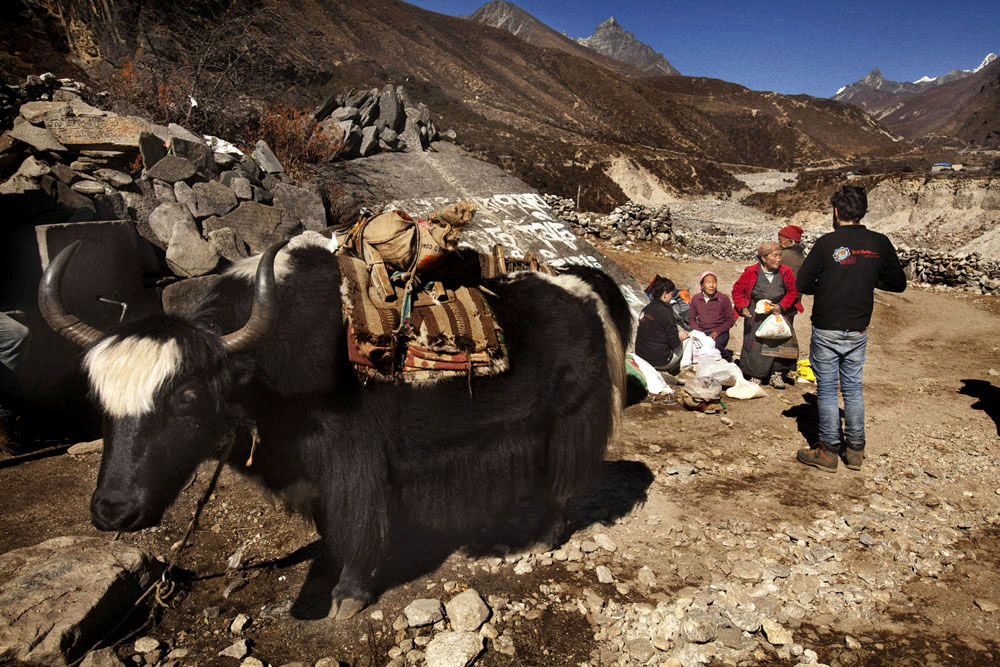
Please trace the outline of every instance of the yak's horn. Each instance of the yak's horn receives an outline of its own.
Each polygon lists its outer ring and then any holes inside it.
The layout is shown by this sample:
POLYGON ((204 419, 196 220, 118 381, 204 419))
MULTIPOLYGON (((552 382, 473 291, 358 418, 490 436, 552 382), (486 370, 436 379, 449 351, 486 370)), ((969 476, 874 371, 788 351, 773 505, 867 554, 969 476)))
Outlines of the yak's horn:
POLYGON ((52 329, 70 341, 87 349, 103 336, 103 332, 83 322, 73 314, 67 312, 61 297, 61 284, 64 272, 72 257, 83 241, 77 240, 65 248, 50 262, 41 279, 38 291, 38 303, 42 315, 52 329))
POLYGON ((239 330, 222 336, 222 342, 227 354, 249 349, 261 339, 273 326, 277 313, 274 284, 274 261, 278 252, 287 242, 287 240, 273 245, 260 257, 256 274, 254 298, 250 317, 247 323, 239 330))

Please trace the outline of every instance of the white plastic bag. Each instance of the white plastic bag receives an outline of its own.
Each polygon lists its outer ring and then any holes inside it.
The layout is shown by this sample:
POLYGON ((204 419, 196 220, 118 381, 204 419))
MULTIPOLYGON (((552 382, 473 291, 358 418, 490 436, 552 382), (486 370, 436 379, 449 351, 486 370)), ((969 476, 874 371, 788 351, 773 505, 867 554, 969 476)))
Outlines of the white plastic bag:
POLYGON ((736 385, 726 390, 727 397, 743 400, 758 398, 767 396, 765 390, 759 385, 747 380, 740 374, 739 378, 736 385))
POLYGON ((645 360, 635 354, 631 354, 632 359, 646 380, 647 390, 650 394, 670 394, 674 393, 672 388, 665 382, 661 374, 645 360))
POLYGON ((707 377, 717 380, 723 387, 731 387, 739 383, 743 378, 742 374, 738 366, 731 362, 726 362, 720 358, 707 360, 699 363, 696 377, 707 377))
POLYGON ((792 334, 791 329, 785 319, 780 315, 773 313, 765 319, 757 329, 755 333, 756 337, 761 339, 778 340, 790 338, 792 334))
POLYGON ((689 336, 681 341, 682 348, 682 352, 680 368, 685 369, 693 365, 693 345, 694 339, 689 336))
POLYGON ((721 354, 716 347, 715 340, 703 332, 699 331, 691 331, 689 337, 692 342, 691 349, 691 364, 700 363, 704 360, 717 359, 721 358, 721 354))
POLYGON ((684 391, 690 396, 697 399, 708 401, 719 400, 721 396, 721 392, 722 388, 719 382, 711 378, 705 377, 701 377, 687 382, 684 387, 684 391))
POLYGON ((755 314, 765 314, 770 313, 773 309, 774 304, 770 301, 766 299, 762 299, 757 302, 755 308, 755 314))

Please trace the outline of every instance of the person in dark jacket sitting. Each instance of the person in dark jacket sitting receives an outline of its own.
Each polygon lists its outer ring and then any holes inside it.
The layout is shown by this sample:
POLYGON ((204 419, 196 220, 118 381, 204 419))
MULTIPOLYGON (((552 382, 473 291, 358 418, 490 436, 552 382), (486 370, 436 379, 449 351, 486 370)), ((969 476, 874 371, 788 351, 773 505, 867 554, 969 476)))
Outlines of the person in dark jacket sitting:
POLYGON ((635 353, 662 373, 675 374, 680 368, 682 353, 681 341, 689 336, 686 331, 678 331, 677 321, 669 304, 675 287, 673 282, 666 278, 657 277, 650 286, 651 301, 643 310, 640 315, 635 344, 635 353))

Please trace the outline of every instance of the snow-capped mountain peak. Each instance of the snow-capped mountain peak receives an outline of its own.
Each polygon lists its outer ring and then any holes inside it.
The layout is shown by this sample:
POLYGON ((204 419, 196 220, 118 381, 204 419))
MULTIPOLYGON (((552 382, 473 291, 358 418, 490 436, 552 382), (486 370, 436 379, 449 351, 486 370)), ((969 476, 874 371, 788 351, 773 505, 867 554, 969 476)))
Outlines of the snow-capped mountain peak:
POLYGON ((975 68, 974 72, 978 72, 985 67, 997 59, 997 54, 993 53, 988 54, 977 68, 975 68))
POLYGON ((925 75, 919 79, 913 82, 913 83, 917 84, 924 83, 929 83, 934 81, 938 78, 936 77, 929 77, 925 75))

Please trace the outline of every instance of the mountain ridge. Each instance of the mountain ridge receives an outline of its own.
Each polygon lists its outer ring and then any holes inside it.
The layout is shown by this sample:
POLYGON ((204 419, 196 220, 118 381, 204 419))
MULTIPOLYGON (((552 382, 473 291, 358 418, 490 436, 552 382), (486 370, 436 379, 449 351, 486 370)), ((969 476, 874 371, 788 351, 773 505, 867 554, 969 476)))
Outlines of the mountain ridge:
POLYGON ((579 43, 602 54, 633 65, 650 74, 679 75, 679 71, 670 64, 667 58, 636 38, 634 34, 624 29, 613 16, 597 26, 591 36, 577 39, 579 43))
POLYGON ((968 146, 988 148, 1000 148, 1000 123, 993 121, 1000 106, 1000 96, 991 92, 996 86, 1000 71, 995 53, 989 53, 974 70, 955 70, 933 78, 925 76, 914 82, 902 82, 885 79, 879 69, 875 68, 863 78, 839 90, 831 99, 848 103, 863 109, 892 130, 910 138, 925 138, 938 136, 953 137, 968 146))

